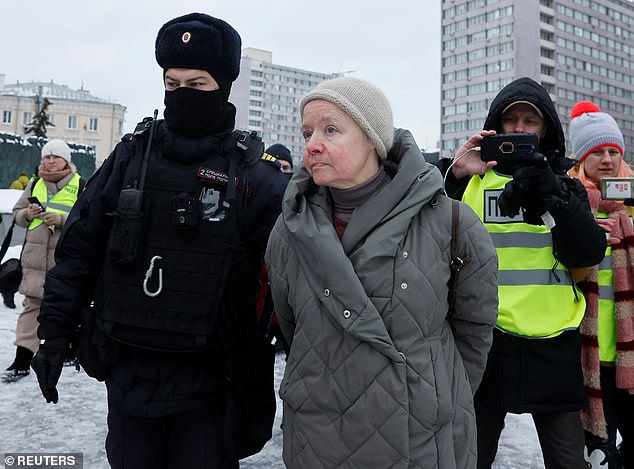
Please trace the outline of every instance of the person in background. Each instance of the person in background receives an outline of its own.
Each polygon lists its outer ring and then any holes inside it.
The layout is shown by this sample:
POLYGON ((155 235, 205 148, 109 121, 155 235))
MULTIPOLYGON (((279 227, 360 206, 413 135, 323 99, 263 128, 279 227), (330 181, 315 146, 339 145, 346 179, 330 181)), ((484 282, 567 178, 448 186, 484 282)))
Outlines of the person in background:
POLYGON ((578 328, 585 311, 584 297, 576 288, 568 269, 592 266, 603 258, 606 245, 605 235, 593 219, 583 185, 566 175, 570 162, 565 156, 565 141, 562 127, 550 95, 542 86, 529 78, 519 78, 506 85, 493 100, 482 131, 469 138, 458 151, 447 176, 447 191, 470 205, 480 217, 491 236, 499 257, 499 301, 498 318, 484 376, 475 398, 478 433, 478 469, 490 468, 495 459, 499 440, 507 413, 531 413, 536 428, 546 468, 584 469, 584 437, 579 412, 586 404, 580 360, 581 352, 581 336, 578 328), (483 139, 497 133, 532 133, 538 136, 538 153, 533 155, 533 163, 522 166, 508 165, 502 156, 496 161, 483 161, 479 148, 483 139))
POLYGON ((277 143, 268 147, 264 152, 275 157, 280 164, 280 168, 283 173, 292 175, 293 171, 293 161, 290 150, 285 146, 279 143, 277 143))
POLYGON ((283 458, 287 468, 396 467, 472 468, 476 461, 475 419, 472 400, 483 372, 496 314, 496 257, 490 238, 471 209, 459 202, 459 220, 454 234, 460 257, 467 261, 459 272, 453 297, 449 291, 451 273, 452 201, 442 194, 442 178, 437 168, 425 162, 409 130, 393 129, 391 106, 383 93, 367 81, 347 76, 321 82, 303 98, 300 107, 304 140, 304 164, 291 178, 283 201, 283 212, 272 231, 265 257, 275 309, 283 332, 291 346, 279 394, 283 402, 283 458))
POLYGON ((610 200, 602 198, 601 179, 608 177, 634 177, 634 171, 624 159, 625 148, 623 135, 613 117, 603 112, 593 102, 581 101, 572 107, 569 134, 572 145, 572 156, 577 164, 568 173, 580 180, 587 190, 591 208, 599 224, 607 234, 608 242, 605 258, 598 266, 594 266, 586 278, 578 283, 586 297, 586 312, 580 328, 582 337, 582 365, 585 387, 588 397, 588 405, 582 412, 581 416, 586 435, 587 459, 595 467, 607 467, 603 464, 606 460, 608 469, 634 469, 634 306, 632 300, 634 289, 634 229, 632 225, 632 207, 624 205, 623 200, 610 200), (623 439, 617 451, 617 429, 623 439))
POLYGON ((29 375, 31 360, 39 347, 39 340, 37 335, 38 321, 46 273, 55 265, 54 252, 69 213, 76 201, 80 190, 80 177, 75 166, 71 160, 71 150, 64 141, 57 139, 49 140, 42 148, 41 153, 42 160, 38 169, 39 177, 30 181, 13 208, 16 225, 27 228, 21 256, 22 278, 19 288, 20 293, 24 294, 24 309, 18 318, 16 329, 16 353, 14 361, 2 374, 2 381, 7 382, 14 382, 29 375), (29 197, 36 197, 42 205, 29 202, 29 197))
MULTIPOLYGON (((233 429, 237 423, 228 402, 237 400, 230 390, 241 384, 228 380, 230 366, 258 335, 256 302, 260 271, 268 235, 280 211, 285 181, 279 170, 262 160, 263 146, 255 134, 234 131, 236 109, 229 101, 231 87, 240 72, 241 37, 226 21, 201 13, 192 13, 169 20, 159 29, 154 47, 164 86, 165 120, 143 120, 133 134, 125 135, 91 180, 72 213, 56 252, 57 263, 47 277, 38 333, 43 342, 32 362, 44 399, 57 404, 62 359, 60 355, 80 322, 94 331, 88 338, 98 357, 93 361, 80 350, 80 361, 95 376, 105 380, 108 402, 108 431, 105 448, 111 468, 168 468, 237 469, 244 450, 233 429)), ((257 386, 275 411, 272 369, 270 379, 266 375, 257 386)), ((257 421, 259 433, 270 435, 274 418, 257 421)))
MULTIPOLYGON (((282 172, 290 179, 293 174, 293 161, 290 150, 279 142, 268 147, 265 151, 265 153, 274 157, 282 172)), ((283 352, 287 358, 290 348, 281 330, 277 316, 273 310, 269 325, 267 335, 268 340, 274 343, 276 352, 283 352)), ((266 268, 263 264, 263 284, 268 281, 266 272, 266 268)), ((264 301, 264 305, 272 307, 272 301, 268 298, 264 301)))
POLYGON ((29 180, 28 176, 25 172, 21 172, 18 178, 11 183, 9 187, 11 189, 24 190, 28 184, 29 180))

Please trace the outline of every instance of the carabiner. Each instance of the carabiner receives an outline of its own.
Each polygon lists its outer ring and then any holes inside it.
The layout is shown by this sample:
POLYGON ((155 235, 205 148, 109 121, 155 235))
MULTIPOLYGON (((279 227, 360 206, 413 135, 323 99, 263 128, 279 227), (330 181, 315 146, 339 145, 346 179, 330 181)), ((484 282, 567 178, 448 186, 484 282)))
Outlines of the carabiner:
POLYGON ((147 287, 147 284, 152 275, 155 261, 162 260, 162 256, 155 256, 151 259, 149 267, 145 274, 145 279, 143 283, 143 289, 145 294, 150 297, 156 297, 161 293, 162 289, 162 268, 159 267, 158 270, 159 281, 158 288, 156 292, 150 292, 147 287))

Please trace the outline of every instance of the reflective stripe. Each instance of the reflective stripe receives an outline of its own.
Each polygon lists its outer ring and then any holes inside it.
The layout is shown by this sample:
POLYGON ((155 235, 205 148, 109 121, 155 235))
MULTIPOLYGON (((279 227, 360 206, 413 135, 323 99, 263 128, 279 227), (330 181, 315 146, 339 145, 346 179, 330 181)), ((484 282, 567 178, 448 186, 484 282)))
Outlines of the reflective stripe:
POLYGON ((599 265, 599 270, 612 270, 612 259, 611 254, 606 253, 605 257, 602 260, 599 265))
POLYGON ((612 286, 599 286, 599 298, 603 300, 608 300, 613 301, 614 299, 614 290, 612 286))
POLYGON ((503 270, 498 271, 498 285, 503 286, 540 285, 572 285, 570 277, 565 270, 556 270, 555 272, 559 280, 559 282, 551 270, 540 269, 540 270, 503 270))
POLYGON ((49 202, 45 204, 44 204, 46 208, 50 208, 67 213, 69 213, 70 212, 72 207, 69 207, 65 205, 49 202))
POLYGON ((513 232, 505 232, 503 233, 490 233, 493 243, 496 248, 509 248, 514 247, 537 248, 552 248, 552 237, 550 232, 546 233, 513 232))

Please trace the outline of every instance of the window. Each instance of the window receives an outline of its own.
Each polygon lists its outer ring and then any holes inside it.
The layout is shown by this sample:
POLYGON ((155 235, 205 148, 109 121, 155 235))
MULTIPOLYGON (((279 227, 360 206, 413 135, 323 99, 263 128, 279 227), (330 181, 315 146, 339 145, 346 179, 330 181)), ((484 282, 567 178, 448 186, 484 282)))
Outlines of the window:
POLYGON ((24 112, 23 115, 23 122, 22 120, 23 126, 28 126, 32 123, 33 119, 33 113, 31 112, 24 112))
POLYGON ((68 118, 68 124, 67 128, 70 129, 75 130, 78 128, 77 125, 78 124, 77 120, 78 120, 76 115, 69 115, 68 118))
POLYGON ((94 131, 94 132, 98 131, 98 118, 96 117, 91 117, 89 120, 89 131, 94 131))
POLYGON ((12 119, 12 115, 11 111, 4 110, 2 116, 2 123, 5 124, 11 124, 12 119))

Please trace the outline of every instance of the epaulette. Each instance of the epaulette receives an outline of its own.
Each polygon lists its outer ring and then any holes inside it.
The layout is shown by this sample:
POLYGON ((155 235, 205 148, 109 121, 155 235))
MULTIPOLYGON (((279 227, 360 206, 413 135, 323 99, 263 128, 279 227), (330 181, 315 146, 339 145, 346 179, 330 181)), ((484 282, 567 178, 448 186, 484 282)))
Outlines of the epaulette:
POLYGON ((232 136, 235 141, 235 146, 241 153, 241 161, 244 166, 249 166, 257 162, 264 151, 264 145, 261 138, 256 131, 244 131, 235 129, 232 133, 232 136))
POLYGON ((146 132, 151 126, 153 117, 145 117, 142 121, 137 124, 133 132, 125 134, 121 139, 122 141, 129 142, 133 140, 134 138, 139 136, 146 132))
POLYGON ((265 152, 261 155, 260 159, 270 164, 276 168, 277 169, 281 169, 281 164, 276 157, 265 152))

